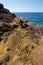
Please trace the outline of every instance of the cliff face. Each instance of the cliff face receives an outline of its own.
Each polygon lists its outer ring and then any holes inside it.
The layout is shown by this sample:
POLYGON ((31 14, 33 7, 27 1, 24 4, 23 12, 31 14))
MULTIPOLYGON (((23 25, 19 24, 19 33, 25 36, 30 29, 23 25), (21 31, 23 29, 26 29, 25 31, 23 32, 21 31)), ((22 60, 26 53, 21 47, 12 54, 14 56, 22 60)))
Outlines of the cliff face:
MULTIPOLYGON (((30 57, 32 55, 32 52, 35 48, 37 48, 40 44, 39 44, 39 41, 43 33, 43 32, 41 33, 41 30, 40 31, 35 30, 34 27, 30 25, 28 25, 28 21, 27 20, 23 20, 16 16, 15 14, 12 14, 9 10, 5 9, 2 4, 0 4, 0 65, 32 65, 32 59, 30 57)), ((35 58, 33 53, 33 58, 35 58)), ((43 43, 43 40, 42 40, 42 43, 43 43)), ((34 60, 33 60, 33 63, 34 63, 34 60)), ((41 43, 41 42, 40 43, 41 43)), ((36 61, 37 61, 37 60, 36 61)), ((35 62, 36 63, 36 62, 35 62)), ((35 65, 36 65, 36 64, 35 65)), ((39 64, 38 65, 39 65, 39 64)))

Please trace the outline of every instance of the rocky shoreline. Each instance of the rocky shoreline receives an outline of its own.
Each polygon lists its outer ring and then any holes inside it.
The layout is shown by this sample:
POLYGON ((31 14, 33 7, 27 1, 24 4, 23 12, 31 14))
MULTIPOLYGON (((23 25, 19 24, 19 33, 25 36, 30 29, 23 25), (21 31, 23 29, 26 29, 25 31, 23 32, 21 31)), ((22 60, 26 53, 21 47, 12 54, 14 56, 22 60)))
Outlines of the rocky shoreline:
POLYGON ((41 51, 43 48, 42 44, 43 46, 43 27, 41 28, 35 29, 34 26, 28 24, 28 20, 24 20, 19 17, 18 17, 14 14, 11 13, 8 9, 4 8, 3 4, 0 4, 0 65, 39 65, 43 65, 43 61, 42 63, 43 57, 43 52, 41 51), (41 57, 41 61, 39 60, 41 57), (38 56, 38 60, 37 58, 38 56), (40 64, 39 63, 40 61, 40 64))

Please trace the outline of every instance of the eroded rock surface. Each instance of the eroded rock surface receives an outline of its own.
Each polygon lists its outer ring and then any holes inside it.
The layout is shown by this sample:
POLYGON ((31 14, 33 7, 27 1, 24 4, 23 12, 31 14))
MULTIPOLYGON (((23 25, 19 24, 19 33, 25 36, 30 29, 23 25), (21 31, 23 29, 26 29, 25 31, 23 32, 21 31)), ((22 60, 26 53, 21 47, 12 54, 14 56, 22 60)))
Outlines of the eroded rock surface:
MULTIPOLYGON (((35 58, 35 60, 32 59, 30 58, 30 53, 32 56, 32 51, 37 47, 39 46, 42 41, 43 44, 43 40, 40 41, 41 37, 43 33, 43 32, 41 33, 40 31, 42 30, 39 31, 35 30, 33 26, 32 25, 28 25, 28 21, 27 20, 23 20, 15 15, 16 14, 12 14, 7 8, 6 10, 2 4, 0 4, 0 65, 31 65, 34 63, 37 63, 35 62, 34 61, 37 60, 36 58, 38 57, 35 58), (33 62, 32 64, 32 60, 33 60, 33 62)), ((41 53, 43 51, 40 50, 39 52, 39 47, 37 51, 37 52, 41 53)), ((40 56, 36 55, 40 58, 41 58, 41 56, 39 53, 40 56)), ((39 61, 40 60, 38 60, 37 64, 39 61)), ((32 58, 34 55, 33 53, 33 55, 32 58)), ((36 54, 36 51, 35 52, 36 54)))

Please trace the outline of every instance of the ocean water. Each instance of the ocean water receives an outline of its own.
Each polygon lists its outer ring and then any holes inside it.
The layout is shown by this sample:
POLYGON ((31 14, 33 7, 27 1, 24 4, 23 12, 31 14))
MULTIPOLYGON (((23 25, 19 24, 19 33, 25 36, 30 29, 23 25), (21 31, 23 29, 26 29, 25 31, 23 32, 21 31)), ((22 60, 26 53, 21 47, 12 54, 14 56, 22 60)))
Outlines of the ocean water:
POLYGON ((43 12, 16 12, 15 14, 20 17, 29 21, 30 24, 37 26, 43 26, 43 12))

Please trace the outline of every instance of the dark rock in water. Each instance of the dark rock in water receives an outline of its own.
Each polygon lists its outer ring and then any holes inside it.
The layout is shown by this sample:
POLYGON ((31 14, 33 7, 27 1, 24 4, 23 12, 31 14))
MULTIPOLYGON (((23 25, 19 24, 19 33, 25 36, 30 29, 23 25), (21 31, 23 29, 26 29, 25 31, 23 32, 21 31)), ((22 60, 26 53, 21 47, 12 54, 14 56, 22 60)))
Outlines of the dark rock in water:
POLYGON ((10 60, 10 56, 6 56, 4 60, 7 62, 10 60))

